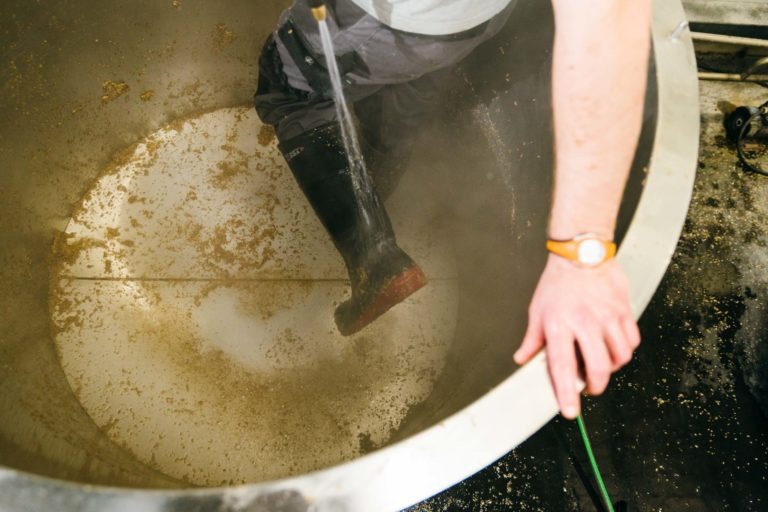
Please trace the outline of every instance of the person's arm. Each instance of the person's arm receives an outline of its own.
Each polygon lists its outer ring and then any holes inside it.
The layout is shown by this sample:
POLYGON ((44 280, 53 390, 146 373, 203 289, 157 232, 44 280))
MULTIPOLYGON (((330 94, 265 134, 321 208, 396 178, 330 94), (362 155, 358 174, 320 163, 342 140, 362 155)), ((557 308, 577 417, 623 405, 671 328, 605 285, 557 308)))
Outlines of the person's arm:
MULTIPOLYGON (((636 147, 641 126, 650 41, 650 20, 651 0, 553 0, 556 29, 553 62, 553 101, 556 150, 555 188, 548 235, 550 239, 570 239, 581 233, 595 233, 612 240, 619 206, 636 147)), ((583 361, 587 391, 591 394, 601 394, 607 386, 611 373, 627 363, 640 342, 640 335, 630 309, 627 281, 623 270, 615 259, 594 268, 580 267, 551 253, 529 308, 529 324, 523 343, 515 355, 517 364, 523 364, 545 346, 550 375, 562 414, 569 419, 577 416, 580 409, 578 385, 578 351, 583 361)))

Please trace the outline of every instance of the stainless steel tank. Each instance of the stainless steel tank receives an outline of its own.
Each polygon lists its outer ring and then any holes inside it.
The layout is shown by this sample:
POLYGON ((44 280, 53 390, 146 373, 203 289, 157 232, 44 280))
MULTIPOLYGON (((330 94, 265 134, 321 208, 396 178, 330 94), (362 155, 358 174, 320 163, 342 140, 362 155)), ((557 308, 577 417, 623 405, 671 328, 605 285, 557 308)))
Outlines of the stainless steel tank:
MULTIPOLYGON (((258 52, 286 1, 186 0, 66 3, 7 0, 0 9, 2 28, 0 162, 0 509, 12 511, 266 511, 391 511, 419 501, 476 472, 523 441, 558 412, 542 357, 519 369, 510 358, 524 333, 527 304, 545 259, 543 247, 551 179, 552 139, 549 88, 553 21, 548 1, 521 0, 507 27, 460 66, 443 115, 423 134, 406 183, 388 202, 403 242, 426 260, 435 290, 392 313, 371 336, 343 344, 324 325, 341 290, 322 284, 344 282, 332 250, 292 186, 268 131, 257 123, 248 106, 255 88, 258 52), (239 331, 238 347, 222 344, 204 349, 180 334, 192 324, 217 341, 239 331), (264 325, 300 334, 266 350, 252 330, 264 325), (160 317, 183 302, 189 307, 170 324, 160 317), (246 415, 255 395, 268 396, 280 392, 246 415), (273 300, 242 308, 242 295, 273 300), (137 243, 141 223, 159 229, 137 243), (270 425, 269 437, 250 437, 261 423, 270 425), (207 193, 206 209, 184 210, 207 193), (272 378, 257 377, 267 359, 272 378), (208 308, 202 320, 193 314, 202 303, 208 308), (236 195, 240 210, 226 210, 236 195), (184 296, 184 289, 195 286, 197 295, 184 296), (194 394, 203 381, 207 395, 194 394), (217 231, 225 219, 231 231, 217 231), (254 237, 277 245, 258 245, 254 237), (172 281, 174 293, 161 288, 172 281)), ((620 260, 629 274, 633 310, 639 316, 655 290, 676 245, 690 198, 698 146, 698 98, 694 54, 679 1, 655 0, 653 50, 643 131, 619 218, 620 260)))

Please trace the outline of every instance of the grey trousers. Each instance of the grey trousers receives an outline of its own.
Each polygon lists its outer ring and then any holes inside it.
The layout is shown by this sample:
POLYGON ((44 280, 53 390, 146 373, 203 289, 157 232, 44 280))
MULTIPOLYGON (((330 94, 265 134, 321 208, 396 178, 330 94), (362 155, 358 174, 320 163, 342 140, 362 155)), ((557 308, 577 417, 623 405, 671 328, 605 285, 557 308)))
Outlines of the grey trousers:
MULTIPOLYGON (((468 31, 446 36, 431 36, 402 32, 389 28, 348 0, 329 0, 326 4, 328 15, 327 19, 341 73, 347 100, 356 116, 362 145, 369 150, 366 158, 375 177, 376 167, 397 165, 410 151, 410 147, 418 129, 436 108, 451 69, 483 42, 495 35, 504 25, 516 2, 512 0, 507 8, 491 20, 468 31), (370 159, 383 161, 378 166, 370 159)), ((259 82, 255 100, 256 109, 262 121, 273 126, 281 142, 337 120, 325 66, 318 27, 305 0, 295 0, 293 5, 282 13, 277 28, 264 45, 259 64, 259 82)))

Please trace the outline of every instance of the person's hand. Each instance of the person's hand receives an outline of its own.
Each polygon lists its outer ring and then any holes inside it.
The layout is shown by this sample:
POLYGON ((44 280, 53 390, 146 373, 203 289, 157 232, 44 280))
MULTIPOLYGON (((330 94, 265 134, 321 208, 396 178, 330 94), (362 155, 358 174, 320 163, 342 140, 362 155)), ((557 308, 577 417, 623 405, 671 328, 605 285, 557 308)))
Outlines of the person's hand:
POLYGON ((516 363, 522 365, 532 358, 539 350, 545 347, 550 376, 562 415, 570 420, 578 416, 580 409, 579 389, 580 361, 582 364, 588 394, 597 395, 604 391, 612 373, 628 363, 640 342, 640 332, 630 310, 627 280, 623 270, 615 258, 595 268, 583 268, 555 255, 550 255, 545 269, 540 279, 529 308, 529 323, 523 342, 514 356, 516 363))

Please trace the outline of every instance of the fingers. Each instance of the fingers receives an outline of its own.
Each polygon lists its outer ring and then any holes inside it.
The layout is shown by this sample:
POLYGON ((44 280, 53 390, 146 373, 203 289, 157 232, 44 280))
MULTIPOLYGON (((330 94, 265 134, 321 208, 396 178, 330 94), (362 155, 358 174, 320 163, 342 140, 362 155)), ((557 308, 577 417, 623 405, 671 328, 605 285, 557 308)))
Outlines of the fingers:
POLYGON ((615 320, 608 323, 604 328, 606 345, 610 353, 613 372, 627 364, 630 360, 634 349, 620 320, 615 320))
POLYGON ((547 357, 550 376, 562 415, 568 419, 574 419, 578 416, 580 409, 579 391, 577 387, 577 369, 575 347, 573 337, 570 331, 564 330, 555 324, 546 326, 545 334, 547 342, 547 357))
POLYGON ((586 376, 587 392, 592 395, 598 395, 604 392, 608 384, 613 367, 610 355, 603 337, 600 324, 593 318, 589 316, 582 316, 575 330, 576 337, 583 359, 586 376))
POLYGON ((636 322, 631 316, 625 316, 606 323, 604 328, 605 334, 605 341, 610 353, 613 365, 613 372, 629 363, 634 352, 640 344, 640 332, 636 322))
POLYGON ((628 363, 640 342, 640 332, 632 316, 626 280, 621 267, 614 261, 597 270, 586 270, 563 264, 553 257, 548 263, 541 277, 529 309, 529 325, 522 343, 513 357, 518 364, 525 364, 540 350, 545 347, 549 373, 562 416, 572 419, 578 415, 580 407, 579 356, 583 359, 583 367, 588 393, 597 395, 605 391, 612 373, 628 363))
POLYGON ((641 336, 639 328, 634 318, 628 315, 622 318, 621 323, 626 336, 629 343, 633 351, 637 349, 640 344, 641 340, 641 336))
POLYGON ((529 324, 527 328, 525 336, 521 345, 513 356, 516 364, 521 365, 526 363, 540 350, 544 347, 545 340, 540 321, 538 315, 531 315, 529 319, 529 324))

